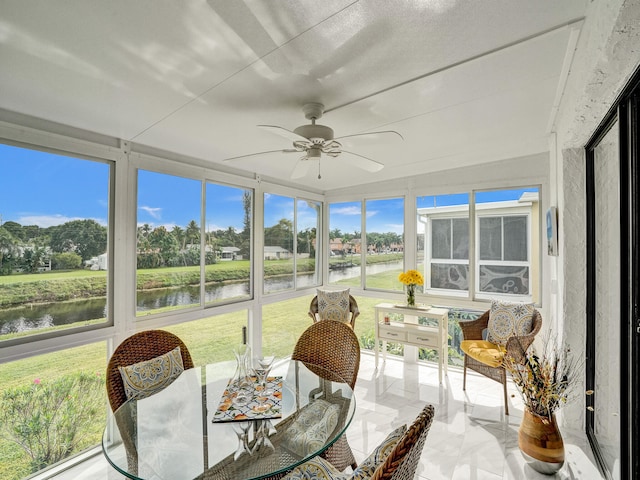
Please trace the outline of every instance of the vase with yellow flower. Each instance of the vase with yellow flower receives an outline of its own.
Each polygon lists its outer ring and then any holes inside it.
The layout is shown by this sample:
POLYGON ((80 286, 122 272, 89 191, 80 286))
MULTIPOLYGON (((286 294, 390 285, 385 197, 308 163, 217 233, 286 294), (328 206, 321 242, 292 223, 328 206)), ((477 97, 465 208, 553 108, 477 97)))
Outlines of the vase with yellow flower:
POLYGON ((415 307, 415 289, 417 285, 423 286, 424 282, 424 279, 421 273, 416 270, 411 269, 399 274, 398 278, 400 282, 406 286, 407 296, 407 306, 415 307))

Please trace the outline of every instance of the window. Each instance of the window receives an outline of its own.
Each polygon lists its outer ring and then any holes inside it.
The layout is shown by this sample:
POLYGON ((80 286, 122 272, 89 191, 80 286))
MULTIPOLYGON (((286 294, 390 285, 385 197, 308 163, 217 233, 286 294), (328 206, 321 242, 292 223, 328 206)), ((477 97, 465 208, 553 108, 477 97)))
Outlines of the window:
POLYGON ((71 457, 90 447, 99 446, 106 423, 107 404, 104 376, 107 364, 107 342, 99 342, 15 361, 0 365, 0 452, 0 478, 14 480, 30 477, 33 473, 71 457))
POLYGON ((417 247, 418 267, 425 275, 425 292, 440 295, 464 296, 470 298, 493 298, 497 296, 505 296, 513 300, 539 302, 540 236, 539 187, 474 192, 472 206, 469 201, 470 195, 466 193, 436 196, 417 197, 417 247), (470 212, 474 212, 475 232, 471 231, 470 212), (475 246, 473 253, 470 245, 475 246))
POLYGON ((140 169, 138 173, 137 230, 137 296, 136 301, 138 315, 186 308, 200 304, 200 290, 201 276, 200 272, 202 181, 147 171, 140 169))
POLYGON ((366 217, 366 243, 367 247, 366 256, 365 282, 366 288, 370 288, 390 290, 402 290, 403 286, 398 280, 398 275, 403 271, 404 265, 404 198, 392 198, 391 199, 367 200, 365 204, 366 217))
POLYGON ((209 305, 231 300, 244 300, 252 298, 251 271, 253 207, 253 192, 247 189, 207 182, 206 189, 205 240, 204 244, 205 274, 205 304, 209 305))
POLYGON ((540 261, 532 262, 533 243, 538 246, 535 250, 539 252, 539 215, 538 189, 515 189, 480 192, 475 193, 476 208, 477 270, 476 291, 478 295, 505 295, 511 297, 522 297, 527 300, 533 297, 532 285, 537 284, 537 273, 533 275, 534 267, 537 272, 540 261), (535 222, 536 236, 532 231, 532 226, 535 222))
POLYGON ((362 243, 361 234, 362 202, 347 202, 345 203, 332 203, 329 207, 329 243, 327 247, 329 258, 329 284, 361 287, 361 271, 360 267, 362 243))
POLYGON ((266 193, 264 193, 264 293, 272 293, 280 291, 294 289, 294 198, 266 193))
POLYGON ((296 287, 315 286, 321 284, 320 265, 317 246, 319 240, 317 233, 321 231, 320 226, 320 220, 321 206, 320 202, 298 199, 296 210, 296 229, 297 233, 296 254, 296 287))
POLYGON ((458 294, 462 292, 467 293, 469 289, 469 194, 453 194, 437 196, 425 196, 417 198, 418 228, 418 266, 424 273, 425 281, 424 292, 458 294))
POLYGON ((5 145, 0 145, 0 265, 0 341, 27 342, 27 337, 42 333, 55 334, 69 333, 73 330, 99 327, 108 323, 109 274, 110 190, 112 164, 5 145))

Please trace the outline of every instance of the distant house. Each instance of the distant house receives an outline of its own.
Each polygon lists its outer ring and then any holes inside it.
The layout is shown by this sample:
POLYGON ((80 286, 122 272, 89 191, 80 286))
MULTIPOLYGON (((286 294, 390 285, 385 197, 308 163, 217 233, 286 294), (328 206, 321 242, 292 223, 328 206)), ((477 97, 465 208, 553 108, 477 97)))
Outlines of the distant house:
POLYGON ((232 247, 221 247, 220 252, 220 261, 230 261, 234 260, 241 259, 241 256, 237 255, 240 250, 239 248, 230 246, 232 247))
POLYGON ((264 246, 264 260, 275 260, 288 259, 292 258, 291 252, 281 247, 277 246, 264 246))
POLYGON ((108 264, 108 258, 107 253, 104 253, 95 257, 94 257, 89 260, 85 261, 85 267, 91 270, 107 270, 108 264))

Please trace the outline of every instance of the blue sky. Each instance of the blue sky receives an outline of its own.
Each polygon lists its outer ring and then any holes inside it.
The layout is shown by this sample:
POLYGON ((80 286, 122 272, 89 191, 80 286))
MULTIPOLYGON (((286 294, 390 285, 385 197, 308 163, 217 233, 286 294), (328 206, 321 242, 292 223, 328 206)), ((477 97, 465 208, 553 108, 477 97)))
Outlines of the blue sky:
MULTIPOLYGON (((14 221, 24 225, 36 225, 43 227, 62 224, 75 219, 93 219, 106 226, 108 194, 108 164, 97 161, 91 161, 0 144, 0 222, 14 221)), ((201 182, 190 179, 140 170, 138 197, 138 225, 147 223, 153 227, 163 225, 170 229, 177 225, 183 228, 192 220, 200 224, 200 206, 201 182)), ((242 231, 244 214, 242 202, 243 189, 215 184, 207 184, 207 230, 227 229, 230 225, 238 231, 242 231)), ((368 200, 366 206, 367 230, 371 232, 387 232, 404 233, 404 199, 394 199, 368 200)), ((361 232, 361 202, 345 202, 330 206, 330 229, 338 228, 345 233, 361 232)), ((282 218, 293 220, 293 198, 267 194, 265 198, 265 223, 267 227, 275 224, 282 218)), ((418 207, 467 204, 468 194, 418 197, 418 207)), ((537 190, 534 188, 477 193, 477 202, 517 199, 524 191, 537 190)), ((301 199, 298 205, 298 229, 302 230, 316 226, 317 216, 314 209, 301 199)))
POLYGON ((108 195, 108 165, 104 163, 83 161, 74 158, 15 147, 0 144, 0 214, 2 222, 14 221, 24 225, 37 225, 41 227, 48 227, 79 219, 93 219, 106 226, 108 195))

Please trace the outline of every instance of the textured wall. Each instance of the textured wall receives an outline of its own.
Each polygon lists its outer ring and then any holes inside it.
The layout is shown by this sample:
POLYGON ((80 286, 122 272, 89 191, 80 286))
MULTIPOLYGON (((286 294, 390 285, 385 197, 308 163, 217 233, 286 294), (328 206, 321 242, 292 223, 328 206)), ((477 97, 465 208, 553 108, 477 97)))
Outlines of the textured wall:
MULTIPOLYGON (((584 360, 586 341, 586 257, 585 170, 584 149, 569 149, 562 152, 563 201, 564 207, 559 217, 561 250, 563 252, 564 280, 562 287, 564 299, 561 305, 564 322, 564 340, 576 357, 584 360)), ((585 398, 582 394, 585 390, 583 376, 574 391, 576 395, 570 406, 563 409, 562 422, 570 428, 584 429, 585 398)))
MULTIPOLYGON (((603 0, 590 3, 574 56, 556 121, 556 154, 558 165, 558 189, 560 257, 557 268, 558 288, 558 311, 565 341, 584 360, 586 339, 585 311, 586 289, 586 248, 585 165, 583 148, 640 63, 640 3, 636 0, 603 0)), ((578 397, 562 411, 562 422, 566 427, 584 429, 584 385, 578 385, 576 390, 578 397)))

